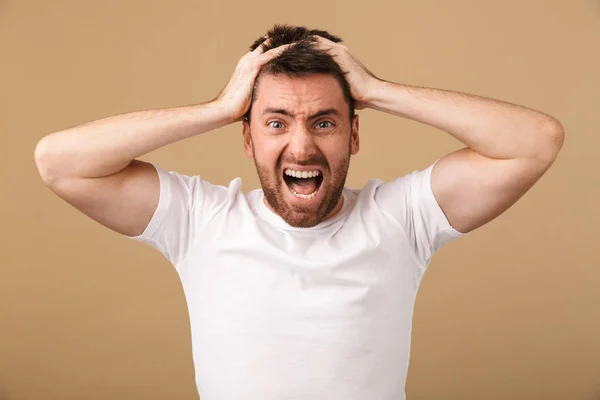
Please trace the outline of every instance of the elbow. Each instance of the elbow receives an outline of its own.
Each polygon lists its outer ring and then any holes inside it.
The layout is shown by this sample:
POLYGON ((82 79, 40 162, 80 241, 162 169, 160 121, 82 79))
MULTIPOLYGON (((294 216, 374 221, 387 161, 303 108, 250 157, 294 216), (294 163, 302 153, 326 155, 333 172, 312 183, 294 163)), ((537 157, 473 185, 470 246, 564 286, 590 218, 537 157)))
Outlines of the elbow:
POLYGON ((556 159, 564 144, 565 138, 565 133, 563 125, 556 119, 552 118, 546 121, 538 132, 541 133, 541 138, 538 143, 536 154, 536 158, 550 166, 556 159))
POLYGON ((47 147, 48 147, 44 138, 37 143, 37 144, 34 151, 34 159, 36 163, 36 165, 38 165, 42 162, 45 157, 45 155, 47 152, 47 147))
POLYGON ((548 134, 551 145, 556 153, 560 151, 563 146, 565 138, 565 133, 564 128, 560 121, 559 121, 554 118, 548 129, 548 134))
POLYGON ((34 151, 34 159, 38 172, 44 183, 49 184, 55 179, 56 173, 55 173, 51 163, 52 153, 49 142, 46 138, 42 138, 37 144, 34 151))

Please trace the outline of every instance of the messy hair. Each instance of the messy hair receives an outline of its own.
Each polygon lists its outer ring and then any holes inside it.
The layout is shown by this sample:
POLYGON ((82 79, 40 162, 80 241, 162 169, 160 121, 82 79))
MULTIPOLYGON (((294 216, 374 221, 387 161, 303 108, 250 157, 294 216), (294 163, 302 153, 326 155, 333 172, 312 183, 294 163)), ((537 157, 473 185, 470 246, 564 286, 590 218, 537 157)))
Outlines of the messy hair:
MULTIPOLYGON (((277 24, 265 34, 271 39, 269 46, 263 46, 265 51, 287 44, 296 43, 284 50, 279 56, 272 59, 262 67, 255 81, 250 107, 245 117, 250 122, 250 111, 256 96, 259 79, 262 74, 283 75, 290 77, 299 77, 317 73, 331 75, 339 82, 344 97, 349 107, 349 116, 351 121, 355 113, 354 100, 351 95, 349 84, 345 78, 345 73, 331 56, 322 50, 316 48, 312 45, 316 40, 312 35, 317 35, 337 43, 343 40, 323 30, 311 29, 301 26, 283 25, 277 24)), ((249 48, 253 51, 267 39, 263 36, 255 41, 249 48)))

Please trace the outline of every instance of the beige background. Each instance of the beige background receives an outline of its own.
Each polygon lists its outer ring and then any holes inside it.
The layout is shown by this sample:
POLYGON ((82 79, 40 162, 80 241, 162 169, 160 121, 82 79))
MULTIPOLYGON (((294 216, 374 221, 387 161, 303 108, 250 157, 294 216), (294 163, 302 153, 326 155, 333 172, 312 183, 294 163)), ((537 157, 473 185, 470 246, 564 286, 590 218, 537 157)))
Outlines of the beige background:
MULTIPOLYGON (((418 295, 414 320, 412 355, 407 387, 408 400, 453 399, 600 399, 600 258, 597 251, 600 201, 598 174, 600 90, 600 2, 596 0, 535 0, 517 1, 437 0, 341 2, 310 1, 285 4, 279 1, 57 1, 0 0, 0 133, 1 215, 0 258, 0 400, 65 399, 196 399, 186 303, 176 272, 159 252, 107 230, 53 195, 38 178, 33 158, 34 145, 46 134, 95 119, 129 111, 176 106, 210 100, 224 87, 235 65, 251 43, 275 23, 289 23, 324 29, 342 37, 355 55, 380 77, 397 82, 470 92, 528 106, 556 116, 566 128, 566 142, 557 162, 535 187, 501 218, 445 247, 435 256, 418 295)), ((347 186, 360 187, 372 176, 387 180, 424 167, 461 145, 442 130, 367 109, 361 113, 361 152, 353 159, 347 186)), ((242 175, 246 191, 259 185, 252 162, 243 156, 240 123, 160 149, 142 158, 167 168, 222 184, 242 175)))

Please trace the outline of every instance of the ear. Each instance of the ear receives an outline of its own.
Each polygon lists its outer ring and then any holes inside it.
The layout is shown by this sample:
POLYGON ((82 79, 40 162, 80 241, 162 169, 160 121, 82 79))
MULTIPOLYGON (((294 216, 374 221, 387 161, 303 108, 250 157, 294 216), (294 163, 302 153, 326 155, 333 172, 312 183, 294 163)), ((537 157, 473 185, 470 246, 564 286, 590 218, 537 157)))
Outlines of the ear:
POLYGON ((252 158, 254 157, 254 153, 252 143, 250 132, 250 124, 248 120, 244 119, 242 122, 242 126, 243 132, 242 130, 244 145, 244 151, 247 157, 252 158))
POLYGON ((352 121, 351 132, 351 154, 354 155, 358 153, 360 145, 359 136, 359 115, 355 114, 352 121))

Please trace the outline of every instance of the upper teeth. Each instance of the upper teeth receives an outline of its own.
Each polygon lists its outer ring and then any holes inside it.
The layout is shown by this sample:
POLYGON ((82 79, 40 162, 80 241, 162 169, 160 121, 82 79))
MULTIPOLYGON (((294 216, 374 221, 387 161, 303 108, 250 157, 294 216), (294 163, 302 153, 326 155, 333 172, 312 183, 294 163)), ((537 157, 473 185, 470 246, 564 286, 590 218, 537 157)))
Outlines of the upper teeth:
POLYGON ((289 169, 284 170, 285 175, 286 175, 297 178, 312 178, 317 176, 321 173, 318 170, 314 171, 297 171, 289 169))

